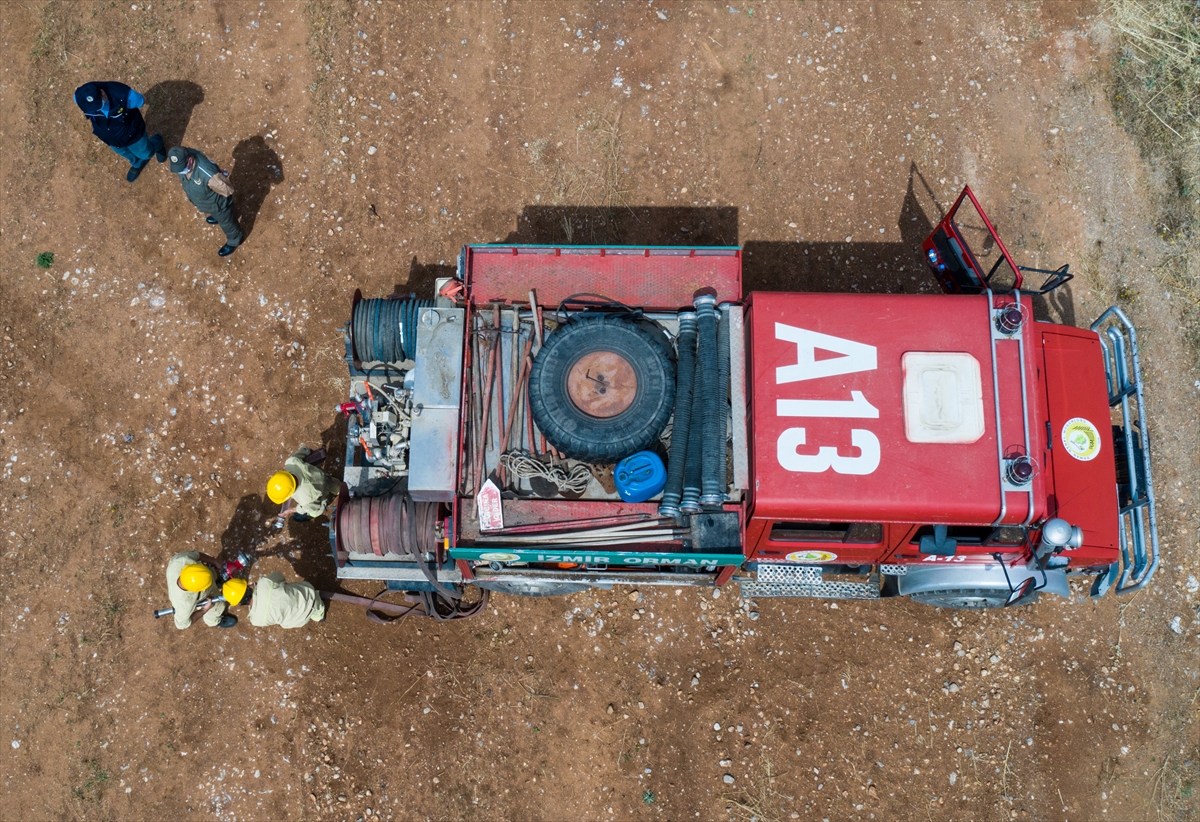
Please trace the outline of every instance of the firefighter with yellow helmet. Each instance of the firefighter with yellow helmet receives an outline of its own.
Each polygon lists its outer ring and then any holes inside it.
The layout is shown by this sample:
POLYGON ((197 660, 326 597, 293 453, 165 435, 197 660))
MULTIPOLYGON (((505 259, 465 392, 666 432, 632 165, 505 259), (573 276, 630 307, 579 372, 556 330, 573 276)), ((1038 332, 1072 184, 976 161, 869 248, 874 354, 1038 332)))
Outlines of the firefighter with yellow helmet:
MULTIPOLYGON (((202 599, 218 597, 222 594, 220 582, 221 575, 215 560, 194 551, 184 551, 173 556, 166 566, 166 577, 169 599, 174 609, 175 627, 184 630, 192 624, 192 617, 196 606, 202 599)), ((230 628, 237 624, 237 617, 226 613, 226 602, 217 601, 205 607, 202 613, 204 623, 210 627, 230 628)))
MULTIPOLYGON (((310 622, 322 622, 325 617, 325 604, 320 594, 311 583, 304 581, 288 583, 280 572, 275 572, 257 579, 249 604, 249 624, 259 627, 278 626, 289 629, 302 627, 310 622)), ((247 597, 241 596, 238 601, 245 603, 247 597)))
POLYGON ((285 461, 283 469, 272 475, 267 484, 267 495, 271 502, 284 506, 279 515, 281 520, 289 514, 298 522, 314 519, 324 514, 329 504, 335 500, 340 487, 338 481, 326 474, 314 463, 323 459, 324 451, 315 452, 303 446, 285 461))

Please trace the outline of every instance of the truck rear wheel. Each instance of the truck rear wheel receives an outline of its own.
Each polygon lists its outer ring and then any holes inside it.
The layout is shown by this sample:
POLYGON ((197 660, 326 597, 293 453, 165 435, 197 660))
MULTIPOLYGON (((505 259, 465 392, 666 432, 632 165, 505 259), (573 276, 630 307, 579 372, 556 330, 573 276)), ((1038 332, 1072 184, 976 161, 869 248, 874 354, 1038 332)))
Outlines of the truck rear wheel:
POLYGON ((541 597, 567 595, 587 590, 592 586, 582 583, 575 583, 547 580, 478 580, 476 586, 498 593, 530 597, 541 597))
MULTIPOLYGON (((1011 592, 1007 589, 985 588, 946 588, 948 589, 917 592, 908 595, 911 600, 935 607, 965 610, 983 610, 1005 607, 1011 592)), ((1036 593, 1018 603, 1029 604, 1036 600, 1036 593)))

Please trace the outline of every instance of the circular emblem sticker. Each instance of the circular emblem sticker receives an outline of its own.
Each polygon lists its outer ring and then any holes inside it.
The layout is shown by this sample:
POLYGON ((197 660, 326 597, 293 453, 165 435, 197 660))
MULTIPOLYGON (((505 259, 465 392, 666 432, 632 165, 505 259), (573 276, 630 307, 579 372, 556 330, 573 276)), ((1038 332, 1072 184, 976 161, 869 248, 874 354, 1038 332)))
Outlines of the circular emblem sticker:
POLYGON ((1090 461, 1096 457, 1100 450, 1101 442, 1098 430, 1090 421, 1079 417, 1068 420, 1063 426, 1061 436, 1063 444, 1067 452, 1074 458, 1081 461, 1090 461))
POLYGON ((510 562, 519 560, 520 556, 514 553, 502 552, 489 552, 480 554, 480 559, 486 561, 510 562))
POLYGON ((807 550, 793 552, 786 555, 787 560, 793 562, 816 563, 831 562, 837 559, 837 555, 828 551, 818 550, 807 550))

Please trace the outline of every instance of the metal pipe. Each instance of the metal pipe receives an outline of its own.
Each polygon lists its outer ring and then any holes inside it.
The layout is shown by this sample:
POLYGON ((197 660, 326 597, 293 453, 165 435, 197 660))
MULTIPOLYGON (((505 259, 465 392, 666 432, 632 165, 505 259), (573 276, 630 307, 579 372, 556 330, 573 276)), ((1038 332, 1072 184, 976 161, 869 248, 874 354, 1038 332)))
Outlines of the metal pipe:
POLYGON ((504 541, 515 543, 526 543, 543 541, 548 542, 557 542, 577 540, 581 541, 619 537, 650 535, 655 535, 680 530, 672 526, 664 526, 654 523, 647 523, 647 525, 659 527, 642 527, 642 530, 617 528, 611 529, 597 529, 592 531, 565 532, 550 534, 523 535, 512 537, 495 537, 488 533, 483 534, 476 540, 489 542, 504 541))
POLYGON ((503 539, 480 539, 479 542, 509 544, 514 545, 537 544, 570 545, 634 544, 646 542, 668 542, 679 541, 682 537, 682 532, 676 529, 667 529, 662 531, 649 532, 645 534, 619 534, 606 536, 574 538, 570 539, 553 539, 532 537, 503 539))
POLYGON ((659 509, 659 515, 667 517, 678 517, 680 510, 692 411, 695 369, 696 321, 696 312, 686 311, 678 314, 679 328, 677 339, 677 381, 668 464, 667 479, 659 509))
POLYGON ((498 535, 493 532, 483 532, 478 539, 504 538, 510 536, 514 539, 520 540, 539 539, 548 539, 601 536, 612 534, 643 530, 650 531, 675 526, 661 520, 648 520, 639 522, 608 526, 576 529, 576 530, 513 535, 498 535))
POLYGON ((508 534, 539 533, 572 527, 585 526, 596 526, 622 524, 634 522, 649 522, 651 518, 649 514, 640 513, 636 514, 618 515, 578 520, 558 521, 515 526, 488 532, 489 535, 500 536, 508 534))

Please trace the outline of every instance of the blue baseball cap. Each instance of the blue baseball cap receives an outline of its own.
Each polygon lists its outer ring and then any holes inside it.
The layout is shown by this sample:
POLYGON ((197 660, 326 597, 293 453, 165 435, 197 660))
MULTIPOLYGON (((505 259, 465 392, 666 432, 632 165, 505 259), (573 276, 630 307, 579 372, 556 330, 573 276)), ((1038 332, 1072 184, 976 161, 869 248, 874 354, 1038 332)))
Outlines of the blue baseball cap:
POLYGON ((74 100, 86 116, 108 116, 109 101, 101 92, 101 88, 97 82, 89 82, 79 87, 74 94, 74 100))

